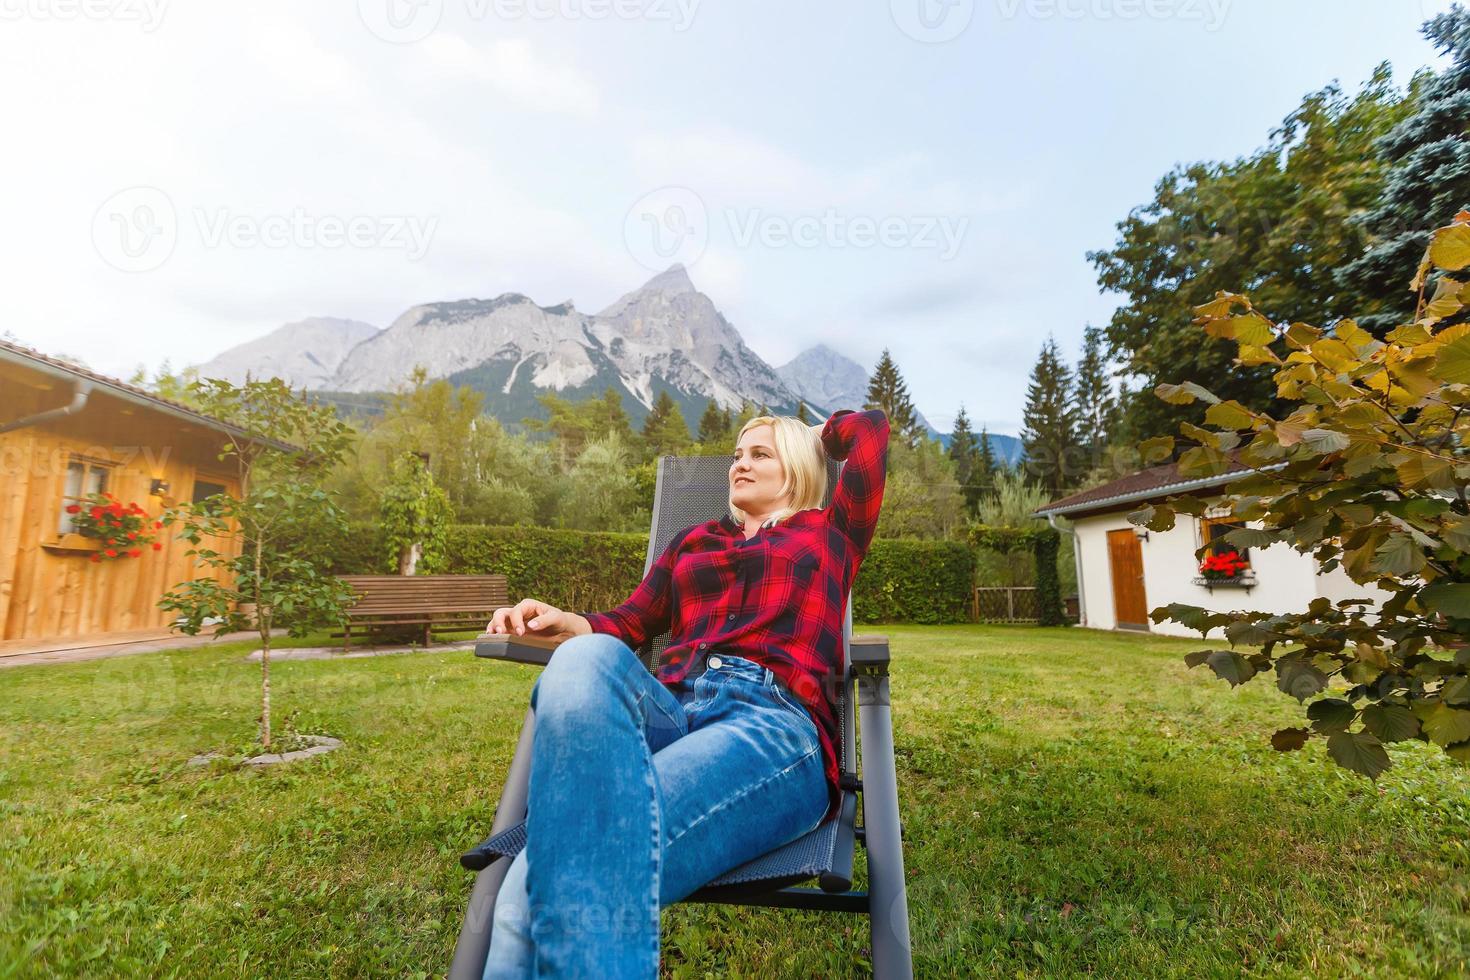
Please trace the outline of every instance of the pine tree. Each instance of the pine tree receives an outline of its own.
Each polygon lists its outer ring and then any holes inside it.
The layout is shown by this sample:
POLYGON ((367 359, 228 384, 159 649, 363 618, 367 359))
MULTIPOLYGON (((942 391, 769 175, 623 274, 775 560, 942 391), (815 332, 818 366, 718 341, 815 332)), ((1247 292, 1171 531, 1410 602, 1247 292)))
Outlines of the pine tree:
POLYGON ((1423 84, 1416 112, 1399 122, 1377 144, 1378 157, 1391 165, 1377 204, 1362 219, 1362 224, 1375 241, 1365 253, 1333 273, 1337 283, 1345 288, 1354 287, 1378 300, 1369 309, 1354 311, 1360 325, 1379 335, 1412 318, 1414 298, 1402 285, 1413 276, 1433 229, 1450 221, 1457 212, 1470 206, 1470 129, 1465 106, 1470 103, 1470 13, 1458 5, 1426 22, 1421 31, 1442 54, 1454 59, 1449 67, 1423 84))
POLYGON ((864 410, 881 409, 888 418, 891 436, 899 437, 912 446, 916 443, 917 419, 906 385, 887 348, 885 348, 870 380, 864 410))
POLYGON ((1082 354, 1077 366, 1074 405, 1079 443, 1095 463, 1112 438, 1117 412, 1117 403, 1113 393, 1104 346, 1103 330, 1088 325, 1085 330, 1082 354))
POLYGON ((687 449, 691 440, 687 424, 678 405, 666 391, 661 391, 645 421, 642 433, 643 441, 649 455, 655 457, 687 449))
POLYGON ((1003 467, 1001 462, 997 460, 988 436, 988 429, 983 425, 978 441, 978 452, 975 470, 975 481, 984 493, 989 492, 993 487, 1003 467))
POLYGON ((1062 358, 1054 338, 1049 337, 1042 349, 1031 375, 1024 412, 1022 437, 1028 473, 1045 489, 1055 492, 1068 487, 1081 474, 1075 465, 1077 421, 1074 407, 1071 372, 1062 358))
POLYGON ((698 442, 707 447, 714 447, 730 440, 729 426, 731 421, 728 409, 721 411, 714 400, 709 400, 699 422, 698 433, 698 442))
POLYGON ((980 457, 977 440, 971 429, 966 411, 962 404, 955 420, 948 454, 955 464, 955 477, 965 499, 967 512, 972 513, 977 505, 982 492, 979 479, 980 457))
POLYGON ((799 400, 796 417, 801 422, 808 425, 812 424, 806 405, 804 400, 799 400))

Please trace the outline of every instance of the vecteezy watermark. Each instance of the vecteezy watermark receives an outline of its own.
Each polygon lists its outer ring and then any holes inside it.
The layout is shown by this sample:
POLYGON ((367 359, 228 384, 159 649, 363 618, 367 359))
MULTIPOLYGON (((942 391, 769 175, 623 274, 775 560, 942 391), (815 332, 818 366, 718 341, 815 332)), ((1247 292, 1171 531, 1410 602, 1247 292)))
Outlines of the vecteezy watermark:
POLYGON ((0 21, 51 21, 66 22, 79 20, 110 21, 139 24, 146 34, 156 30, 164 16, 169 0, 0 0, 0 21))
MULTIPOLYGON (((962 246, 970 219, 961 215, 869 214, 847 213, 835 208, 797 215, 774 213, 758 208, 726 208, 714 223, 724 228, 735 248, 864 249, 878 247, 892 249, 933 250, 943 262, 954 258, 962 246)), ((658 272, 677 262, 689 267, 702 256, 709 242, 712 221, 702 198, 688 187, 670 186, 650 192, 638 200, 625 216, 624 238, 631 255, 642 265, 658 272)))
POLYGON ((770 248, 873 248, 936 250, 941 260, 948 261, 958 253, 969 224, 969 217, 948 215, 851 215, 829 208, 819 214, 792 216, 768 214, 759 209, 740 210, 726 209, 724 216, 737 247, 745 248, 754 243, 770 248))
POLYGON ((177 243, 178 231, 177 214, 170 197, 158 188, 146 186, 135 186, 120 191, 103 202, 94 215, 92 225, 92 240, 98 253, 106 263, 123 272, 145 272, 158 268, 171 256, 177 243))
MULTIPOLYGON (((524 21, 600 21, 610 19, 670 24, 675 32, 689 30, 701 0, 455 0, 469 19, 476 22, 492 20, 503 22, 524 21)), ((443 17, 445 0, 358 0, 359 17, 370 32, 384 41, 397 44, 407 44, 423 40, 437 28, 443 17)))
POLYGON ((1000 16, 1008 21, 1021 17, 1040 20, 1061 19, 1077 21, 1090 19, 1104 21, 1163 20, 1200 21, 1207 31, 1213 32, 1222 27, 1233 0, 994 0, 1000 16))
POLYGON ((227 207, 210 210, 196 208, 193 212, 202 243, 210 249, 225 245, 236 248, 318 248, 333 249, 345 247, 368 249, 403 250, 410 261, 418 261, 426 253, 438 223, 438 216, 390 215, 355 215, 346 218, 334 215, 314 215, 297 206, 288 214, 257 215, 232 213, 227 207))
MULTIPOLYGON (((210 249, 226 246, 234 248, 374 249, 403 251, 410 262, 420 260, 427 252, 438 226, 438 216, 363 214, 352 215, 314 214, 299 206, 288 213, 265 214, 239 213, 227 207, 208 208, 196 207, 187 212, 199 244, 210 249)), ((151 271, 165 264, 176 248, 180 231, 179 214, 168 195, 156 187, 134 186, 111 196, 95 213, 92 224, 92 239, 99 256, 111 267, 130 273, 151 271)))
POLYGON ((629 251, 638 262, 647 268, 660 271, 677 262, 687 266, 692 265, 703 254, 709 240, 709 223, 707 210, 701 197, 687 187, 667 186, 643 195, 626 213, 624 227, 624 238, 629 251))
POLYGON ((974 14, 975 0, 890 0, 890 11, 895 24, 902 32, 915 40, 927 43, 942 43, 958 37, 970 24, 974 14))

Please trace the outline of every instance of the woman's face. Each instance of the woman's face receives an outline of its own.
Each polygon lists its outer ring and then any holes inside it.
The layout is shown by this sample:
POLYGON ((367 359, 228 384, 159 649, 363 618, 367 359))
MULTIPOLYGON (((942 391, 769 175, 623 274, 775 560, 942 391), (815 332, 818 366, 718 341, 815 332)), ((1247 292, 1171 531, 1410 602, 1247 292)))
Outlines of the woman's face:
POLYGON ((759 425, 745 432, 739 439, 729 473, 731 491, 730 495, 733 505, 746 513, 766 514, 778 509, 784 500, 781 493, 785 477, 784 469, 775 451, 773 428, 769 425, 759 425))

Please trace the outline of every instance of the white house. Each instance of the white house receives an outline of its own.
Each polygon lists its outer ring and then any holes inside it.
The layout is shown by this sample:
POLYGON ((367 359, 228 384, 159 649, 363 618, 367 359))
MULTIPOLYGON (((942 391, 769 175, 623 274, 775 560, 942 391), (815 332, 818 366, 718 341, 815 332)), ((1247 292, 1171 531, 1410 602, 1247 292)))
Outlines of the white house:
MULTIPOLYGON (((1245 468, 1237 466, 1218 476, 1194 479, 1182 477, 1174 464, 1153 467, 1055 501, 1035 513, 1056 523, 1057 516, 1070 520, 1077 567, 1081 624, 1100 629, 1130 629, 1193 637, 1200 634, 1171 621, 1153 625, 1147 612, 1175 601, 1218 611, 1257 610, 1273 613, 1300 612, 1319 595, 1333 600, 1368 598, 1378 602, 1388 597, 1378 589, 1356 585, 1340 568, 1323 574, 1314 558, 1280 543, 1244 553, 1249 566, 1236 580, 1211 582, 1202 577, 1195 551, 1237 524, 1207 512, 1203 519, 1179 513, 1175 527, 1162 533, 1131 525, 1126 515, 1148 502, 1183 494, 1219 498, 1222 486, 1239 477, 1245 468)), ((1220 542, 1220 551, 1236 550, 1220 542)))

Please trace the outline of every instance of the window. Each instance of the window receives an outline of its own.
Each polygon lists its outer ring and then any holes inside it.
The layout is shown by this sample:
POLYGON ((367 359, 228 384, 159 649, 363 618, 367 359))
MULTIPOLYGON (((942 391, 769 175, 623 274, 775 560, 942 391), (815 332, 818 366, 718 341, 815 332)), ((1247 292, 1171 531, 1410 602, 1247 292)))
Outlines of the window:
MULTIPOLYGON (((207 481, 195 478, 191 502, 196 505, 203 503, 213 496, 226 493, 227 487, 221 483, 207 481)), ((212 512, 215 508, 206 508, 206 512, 212 512)))
POLYGON ((74 516, 66 511, 67 506, 80 504, 85 497, 106 491, 109 485, 111 466, 95 461, 74 457, 69 460, 64 487, 64 494, 59 510, 58 534, 75 533, 74 516))
POLYGON ((1243 521, 1225 518, 1207 519, 1201 521, 1202 544, 1206 547, 1208 554, 1219 554, 1231 551, 1237 552, 1240 559, 1246 563, 1246 568, 1250 567, 1250 553, 1249 548, 1234 546, 1223 540, 1224 536, 1232 530, 1247 527, 1243 521))

